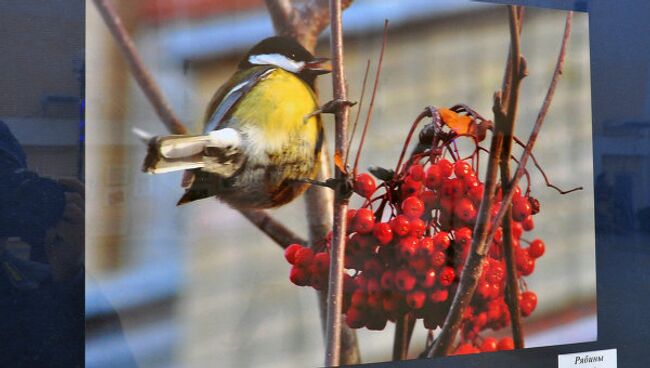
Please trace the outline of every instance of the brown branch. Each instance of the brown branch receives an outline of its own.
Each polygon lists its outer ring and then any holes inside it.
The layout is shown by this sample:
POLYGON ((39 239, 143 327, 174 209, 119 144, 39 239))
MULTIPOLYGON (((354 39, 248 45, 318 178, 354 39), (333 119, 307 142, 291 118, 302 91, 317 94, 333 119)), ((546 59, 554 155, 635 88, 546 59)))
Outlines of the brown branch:
MULTIPOLYGON (((291 9, 287 9, 288 0, 265 0, 271 16, 277 34, 295 38, 306 48, 313 53, 315 49, 318 35, 327 24, 314 28, 315 21, 302 17, 314 16, 325 19, 329 23, 329 9, 327 0, 312 0, 310 5, 303 4, 300 9, 295 9, 292 4, 291 9), (306 12, 305 7, 311 10, 306 12)), ((319 246, 332 229, 333 209, 334 200, 331 190, 318 186, 311 186, 305 194, 306 212, 311 247, 319 246)), ((340 363, 348 365, 357 364, 361 362, 356 332, 342 323, 341 328, 340 363)), ((328 152, 327 144, 323 144, 320 156, 320 163, 319 180, 331 179, 331 163, 328 152)), ((327 316, 327 291, 323 290, 318 292, 321 323, 324 335, 327 316)), ((347 0, 342 4, 346 7, 351 4, 352 0, 347 0)))
POLYGON ((309 245, 307 241, 294 233, 283 225, 274 219, 263 210, 242 210, 238 211, 259 229, 284 249, 289 245, 296 243, 304 246, 309 245))
MULTIPOLYGON (((502 194, 513 190, 510 184, 510 159, 512 148, 521 81, 526 74, 522 69, 520 45, 521 20, 518 16, 517 7, 509 6, 510 31, 511 35, 510 62, 512 66, 510 79, 511 83, 508 91, 502 92, 509 95, 506 116, 499 114, 495 116, 496 129, 502 129, 504 138, 500 161, 501 181, 502 194)), ((518 301, 519 295, 518 280, 512 235, 511 221, 512 209, 508 204, 502 223, 504 257, 506 269, 506 283, 505 298, 510 314, 511 329, 515 348, 520 349, 524 347, 523 329, 521 319, 520 307, 518 301)))
MULTIPOLYGON (((584 188, 581 186, 575 187, 570 189, 564 190, 557 186, 552 183, 538 161, 532 151, 529 156, 532 160, 535 166, 543 177, 546 186, 555 189, 559 193, 563 195, 571 193, 575 191, 583 190, 584 188)), ((517 144, 521 147, 525 149, 527 145, 515 136, 514 139, 517 144)))
POLYGON ((392 359, 393 361, 406 360, 408 356, 408 352, 411 338, 414 328, 416 320, 411 314, 405 313, 396 320, 395 325, 395 332, 393 344, 393 352, 392 359))
MULTIPOLYGON (((346 231, 346 216, 349 198, 349 193, 343 190, 344 185, 334 192, 334 219, 332 241, 331 247, 327 307, 325 366, 338 366, 340 362, 340 351, 342 318, 343 284, 346 231)), ((331 29, 330 44, 332 59, 332 69, 333 97, 335 101, 347 101, 347 94, 344 71, 343 50, 342 15, 342 7, 341 0, 330 0, 330 17, 331 29)), ((335 115, 335 157, 342 159, 346 156, 347 131, 349 110, 349 105, 344 103, 339 105, 335 115)), ((349 176, 336 165, 335 170, 335 177, 341 184, 346 184, 349 176)))
POLYGON ((125 58, 134 77, 145 94, 153 106, 160 119, 166 126, 169 131, 175 134, 185 134, 187 130, 183 123, 178 119, 165 99, 161 91, 151 75, 145 67, 139 55, 133 42, 123 24, 114 7, 109 0, 94 0, 96 6, 125 58))
MULTIPOLYGON (((292 2, 289 0, 265 0, 266 4, 271 16, 276 33, 285 36, 295 38, 309 50, 313 51, 316 45, 318 36, 330 23, 329 8, 328 0, 311 0, 300 2, 292 2)), ((353 0, 342 0, 342 10, 351 5, 353 0)))

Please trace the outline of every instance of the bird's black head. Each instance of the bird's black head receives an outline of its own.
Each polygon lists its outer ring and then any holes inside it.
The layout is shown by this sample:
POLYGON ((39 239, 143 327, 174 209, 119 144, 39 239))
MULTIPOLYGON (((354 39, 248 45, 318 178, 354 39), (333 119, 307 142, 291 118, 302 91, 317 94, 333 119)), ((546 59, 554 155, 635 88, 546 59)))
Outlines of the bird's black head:
POLYGON ((312 86, 316 76, 331 72, 329 65, 324 65, 329 59, 315 57, 294 39, 286 37, 275 36, 264 39, 257 44, 250 50, 239 64, 239 68, 243 69, 259 65, 272 65, 296 74, 312 86))

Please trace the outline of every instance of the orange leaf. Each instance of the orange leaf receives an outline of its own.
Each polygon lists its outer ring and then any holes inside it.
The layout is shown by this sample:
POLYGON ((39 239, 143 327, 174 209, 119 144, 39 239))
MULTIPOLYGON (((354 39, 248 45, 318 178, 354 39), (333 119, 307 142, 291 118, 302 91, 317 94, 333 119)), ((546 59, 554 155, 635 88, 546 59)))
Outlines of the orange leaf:
POLYGON ((344 161, 339 153, 340 152, 336 152, 334 156, 334 162, 337 168, 343 173, 347 173, 347 172, 344 161))
POLYGON ((460 115, 452 110, 446 109, 439 109, 438 111, 443 121, 443 123, 460 135, 469 133, 471 125, 473 121, 471 117, 464 115, 460 115))

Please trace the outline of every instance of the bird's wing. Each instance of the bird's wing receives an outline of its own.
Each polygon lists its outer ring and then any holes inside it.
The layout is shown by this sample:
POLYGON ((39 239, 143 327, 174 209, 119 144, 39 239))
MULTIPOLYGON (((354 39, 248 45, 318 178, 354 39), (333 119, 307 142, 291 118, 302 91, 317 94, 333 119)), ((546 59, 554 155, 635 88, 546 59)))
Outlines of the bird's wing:
POLYGON ((208 106, 205 122, 204 135, 216 129, 229 114, 231 110, 244 95, 248 92, 260 81, 270 74, 276 68, 271 66, 260 66, 238 72, 216 92, 208 106))

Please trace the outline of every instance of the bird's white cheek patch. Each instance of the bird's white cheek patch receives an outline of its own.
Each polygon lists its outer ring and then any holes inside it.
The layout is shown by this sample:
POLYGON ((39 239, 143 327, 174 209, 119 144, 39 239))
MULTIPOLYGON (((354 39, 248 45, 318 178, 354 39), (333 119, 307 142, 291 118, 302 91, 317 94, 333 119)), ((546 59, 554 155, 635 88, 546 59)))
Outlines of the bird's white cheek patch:
POLYGON ((251 55, 248 60, 251 64, 258 65, 273 65, 280 68, 293 73, 297 73, 301 71, 304 67, 305 63, 301 61, 299 62, 291 59, 281 54, 275 53, 273 54, 267 54, 251 55))

